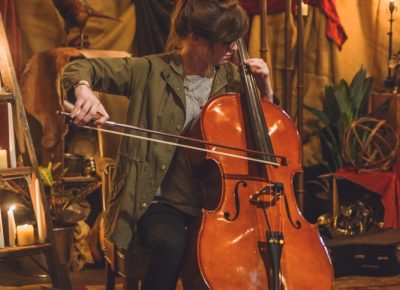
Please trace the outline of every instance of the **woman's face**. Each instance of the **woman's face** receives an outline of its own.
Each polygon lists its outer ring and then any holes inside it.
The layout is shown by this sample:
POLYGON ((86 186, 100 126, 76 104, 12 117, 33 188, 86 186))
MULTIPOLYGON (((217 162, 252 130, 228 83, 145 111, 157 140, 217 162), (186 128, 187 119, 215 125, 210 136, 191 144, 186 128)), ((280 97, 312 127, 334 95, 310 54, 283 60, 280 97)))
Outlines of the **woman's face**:
POLYGON ((228 43, 224 43, 220 42, 212 44, 209 48, 209 57, 211 61, 214 65, 217 64, 222 64, 227 62, 231 60, 233 52, 237 50, 238 48, 235 40, 234 42, 228 43))
POLYGON ((211 44, 206 40, 200 37, 190 34, 183 42, 183 46, 182 50, 190 55, 191 59, 195 61, 199 61, 201 63, 206 63, 212 66, 225 63, 231 60, 234 51, 238 49, 237 45, 235 41, 229 43, 223 42, 218 42, 211 44))

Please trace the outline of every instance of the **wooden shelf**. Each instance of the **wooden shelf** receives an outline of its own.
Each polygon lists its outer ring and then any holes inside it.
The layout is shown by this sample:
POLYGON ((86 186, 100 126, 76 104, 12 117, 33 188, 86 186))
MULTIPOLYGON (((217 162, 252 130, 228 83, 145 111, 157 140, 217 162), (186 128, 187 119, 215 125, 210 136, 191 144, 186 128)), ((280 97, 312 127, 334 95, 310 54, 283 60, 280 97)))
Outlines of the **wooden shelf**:
POLYGON ((9 102, 14 101, 14 95, 12 93, 8 93, 0 92, 0 103, 5 102, 9 102))
POLYGON ((31 167, 17 167, 15 168, 10 168, 0 169, 0 179, 6 177, 23 176, 31 174, 32 170, 31 167))
POLYGON ((49 243, 45 243, 43 244, 37 244, 26 246, 20 246, 10 247, 0 248, 0 259, 8 258, 9 257, 15 257, 33 255, 51 251, 51 244, 49 243))
POLYGON ((94 176, 64 176, 66 177, 62 177, 61 180, 64 184, 73 183, 85 183, 94 182, 98 180, 99 180, 99 178, 94 176))

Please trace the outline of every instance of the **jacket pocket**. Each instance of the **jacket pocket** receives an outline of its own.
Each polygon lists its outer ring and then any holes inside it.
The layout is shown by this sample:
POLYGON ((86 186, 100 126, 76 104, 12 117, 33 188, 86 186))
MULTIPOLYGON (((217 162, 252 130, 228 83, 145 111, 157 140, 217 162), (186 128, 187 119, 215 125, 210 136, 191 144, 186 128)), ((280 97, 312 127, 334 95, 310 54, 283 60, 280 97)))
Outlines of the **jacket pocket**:
POLYGON ((109 195, 108 201, 111 202, 118 198, 123 190, 126 183, 126 176, 123 174, 119 176, 115 176, 111 189, 111 191, 109 195))
POLYGON ((129 176, 129 173, 131 169, 132 163, 132 162, 131 158, 123 154, 120 154, 117 160, 116 166, 115 170, 112 175, 112 184, 108 198, 108 201, 111 202, 117 199, 121 194, 124 190, 125 186, 127 182, 127 176, 129 176))

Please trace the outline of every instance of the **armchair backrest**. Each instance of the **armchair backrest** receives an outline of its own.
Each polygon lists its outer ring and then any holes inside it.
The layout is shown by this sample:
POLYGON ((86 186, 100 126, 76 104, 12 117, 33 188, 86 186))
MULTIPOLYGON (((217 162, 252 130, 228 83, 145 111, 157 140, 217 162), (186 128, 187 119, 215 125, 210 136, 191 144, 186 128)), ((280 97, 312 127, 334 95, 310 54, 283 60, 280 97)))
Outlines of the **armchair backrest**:
MULTIPOLYGON (((122 136, 98 131, 99 161, 98 159, 97 166, 98 170, 102 179, 102 197, 103 209, 105 209, 107 199, 111 189, 111 182, 119 145, 122 136)), ((98 93, 98 98, 105 108, 109 115, 111 120, 122 124, 125 120, 129 101, 127 97, 121 96, 98 93)), ((114 128, 118 131, 122 131, 123 130, 114 128)))
MULTIPOLYGON (((102 93, 98 95, 100 101, 103 105, 110 116, 110 120, 115 122, 122 123, 125 121, 126 114, 128 108, 129 100, 126 96, 121 96, 105 94, 102 93)), ((98 132, 99 142, 99 152, 101 158, 111 158, 115 160, 116 158, 121 137, 117 135, 103 132, 98 132)), ((122 131, 122 129, 113 128, 118 131, 122 131)))

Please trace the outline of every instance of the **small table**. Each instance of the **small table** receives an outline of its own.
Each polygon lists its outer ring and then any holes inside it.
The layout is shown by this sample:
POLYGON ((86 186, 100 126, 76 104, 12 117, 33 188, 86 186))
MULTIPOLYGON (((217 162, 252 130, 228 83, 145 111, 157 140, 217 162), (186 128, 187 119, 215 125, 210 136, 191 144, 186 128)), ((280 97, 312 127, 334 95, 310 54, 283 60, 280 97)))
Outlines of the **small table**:
POLYGON ((400 162, 393 166, 392 171, 382 172, 357 172, 356 170, 348 168, 343 168, 338 170, 334 173, 334 177, 340 177, 355 183, 380 195, 382 203, 384 207, 384 228, 400 228, 400 162))

